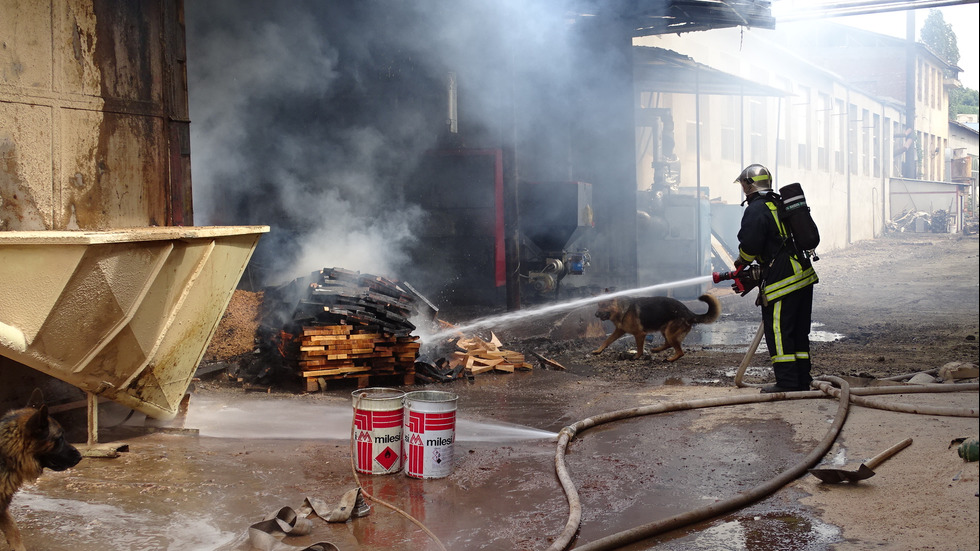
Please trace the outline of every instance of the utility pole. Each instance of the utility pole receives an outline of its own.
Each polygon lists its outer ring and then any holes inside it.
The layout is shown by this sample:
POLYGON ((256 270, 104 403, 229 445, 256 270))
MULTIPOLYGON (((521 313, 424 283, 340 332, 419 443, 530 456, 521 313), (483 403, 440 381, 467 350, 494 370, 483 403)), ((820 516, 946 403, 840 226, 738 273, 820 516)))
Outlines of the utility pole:
POLYGON ((910 146, 906 149, 905 154, 902 173, 903 177, 913 179, 917 178, 916 165, 917 150, 916 145, 915 116, 917 72, 915 33, 915 10, 907 10, 906 51, 906 131, 908 136, 912 141, 910 146))

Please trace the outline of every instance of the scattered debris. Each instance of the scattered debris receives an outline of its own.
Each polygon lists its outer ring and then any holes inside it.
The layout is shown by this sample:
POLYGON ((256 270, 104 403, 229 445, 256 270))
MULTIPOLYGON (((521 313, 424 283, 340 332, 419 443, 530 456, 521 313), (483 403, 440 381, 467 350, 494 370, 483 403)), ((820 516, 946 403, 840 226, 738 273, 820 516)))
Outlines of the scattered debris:
POLYGON ((80 444, 76 445, 83 457, 94 458, 117 458, 123 453, 129 451, 129 445, 118 443, 96 443, 92 444, 80 444))
POLYGON ((917 373, 908 380, 908 383, 913 384, 930 384, 937 383, 938 379, 926 373, 917 373))
POLYGON ((551 367, 556 369, 565 370, 565 367, 559 363, 543 356, 537 352, 531 351, 530 353, 542 363, 542 367, 551 367))
POLYGON ((887 222, 886 227, 887 231, 900 232, 925 233, 927 232, 938 233, 949 233, 952 220, 951 216, 947 211, 940 209, 931 214, 923 211, 916 211, 906 210, 901 215, 894 219, 887 222))
POLYGON ((965 379, 971 379, 980 377, 980 370, 976 364, 971 364, 964 362, 948 362, 939 369, 938 378, 944 381, 953 381, 965 379))
POLYGON ((495 335, 491 333, 491 341, 486 341, 477 337, 460 338, 456 343, 458 350, 452 354, 448 364, 454 368, 461 365, 466 374, 473 375, 489 371, 495 371, 513 373, 515 369, 528 370, 533 368, 526 360, 522 353, 501 348, 502 344, 495 335))
POLYGON ((444 358, 440 358, 434 363, 427 361, 417 361, 415 365, 416 373, 416 381, 424 383, 446 383, 463 377, 463 365, 450 366, 448 361, 444 358))

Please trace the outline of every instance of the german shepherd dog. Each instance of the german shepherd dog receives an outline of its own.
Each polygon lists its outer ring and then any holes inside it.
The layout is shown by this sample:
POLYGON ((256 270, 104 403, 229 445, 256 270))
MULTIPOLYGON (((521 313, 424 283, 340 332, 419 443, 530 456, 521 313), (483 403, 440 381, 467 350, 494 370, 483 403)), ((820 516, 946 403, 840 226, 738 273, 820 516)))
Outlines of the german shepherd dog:
POLYGON ((50 418, 40 390, 35 390, 27 407, 10 411, 0 419, 0 528, 13 551, 26 551, 18 529, 8 509, 13 496, 23 483, 35 481, 45 468, 61 472, 78 464, 82 457, 78 449, 65 441, 63 429, 54 419, 50 418))
POLYGON ((707 312, 699 315, 695 314, 678 300, 668 297, 616 298, 599 301, 596 315, 600 320, 613 322, 615 329, 601 345, 591 353, 598 354, 626 333, 634 335, 637 349, 636 359, 643 357, 645 337, 649 332, 660 331, 664 338, 664 344, 651 350, 658 353, 673 346, 674 354, 666 360, 674 362, 684 355, 682 343, 694 324, 708 324, 717 320, 721 312, 720 302, 713 296, 705 294, 698 298, 709 306, 707 312))

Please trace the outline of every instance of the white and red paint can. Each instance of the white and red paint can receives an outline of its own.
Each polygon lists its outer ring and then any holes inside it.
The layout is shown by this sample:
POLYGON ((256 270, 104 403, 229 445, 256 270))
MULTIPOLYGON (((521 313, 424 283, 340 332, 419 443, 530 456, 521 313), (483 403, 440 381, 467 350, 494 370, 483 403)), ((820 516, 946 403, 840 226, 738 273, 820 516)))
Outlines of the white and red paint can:
POLYGON ((406 476, 417 478, 440 478, 448 476, 452 470, 455 435, 457 395, 451 392, 437 391, 416 391, 405 394, 404 404, 403 451, 406 476))
POLYGON ((354 420, 354 427, 352 437, 352 452, 356 472, 368 474, 390 474, 399 472, 403 467, 402 446, 402 430, 405 393, 396 389, 374 387, 356 390, 352 393, 354 420))

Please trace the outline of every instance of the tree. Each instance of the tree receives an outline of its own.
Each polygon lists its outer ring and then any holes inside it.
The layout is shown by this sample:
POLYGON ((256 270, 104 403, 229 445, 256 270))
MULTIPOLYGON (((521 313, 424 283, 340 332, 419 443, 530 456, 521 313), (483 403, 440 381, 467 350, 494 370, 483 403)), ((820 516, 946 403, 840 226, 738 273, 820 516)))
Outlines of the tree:
POLYGON ((949 116, 951 120, 955 120, 957 114, 978 114, 978 108, 980 108, 980 91, 973 89, 961 87, 959 88, 951 88, 949 91, 949 116))
POLYGON ((920 31, 921 40, 939 56, 952 65, 957 65, 960 58, 956 35, 952 29, 952 25, 945 22, 942 13, 939 9, 931 9, 920 31))

